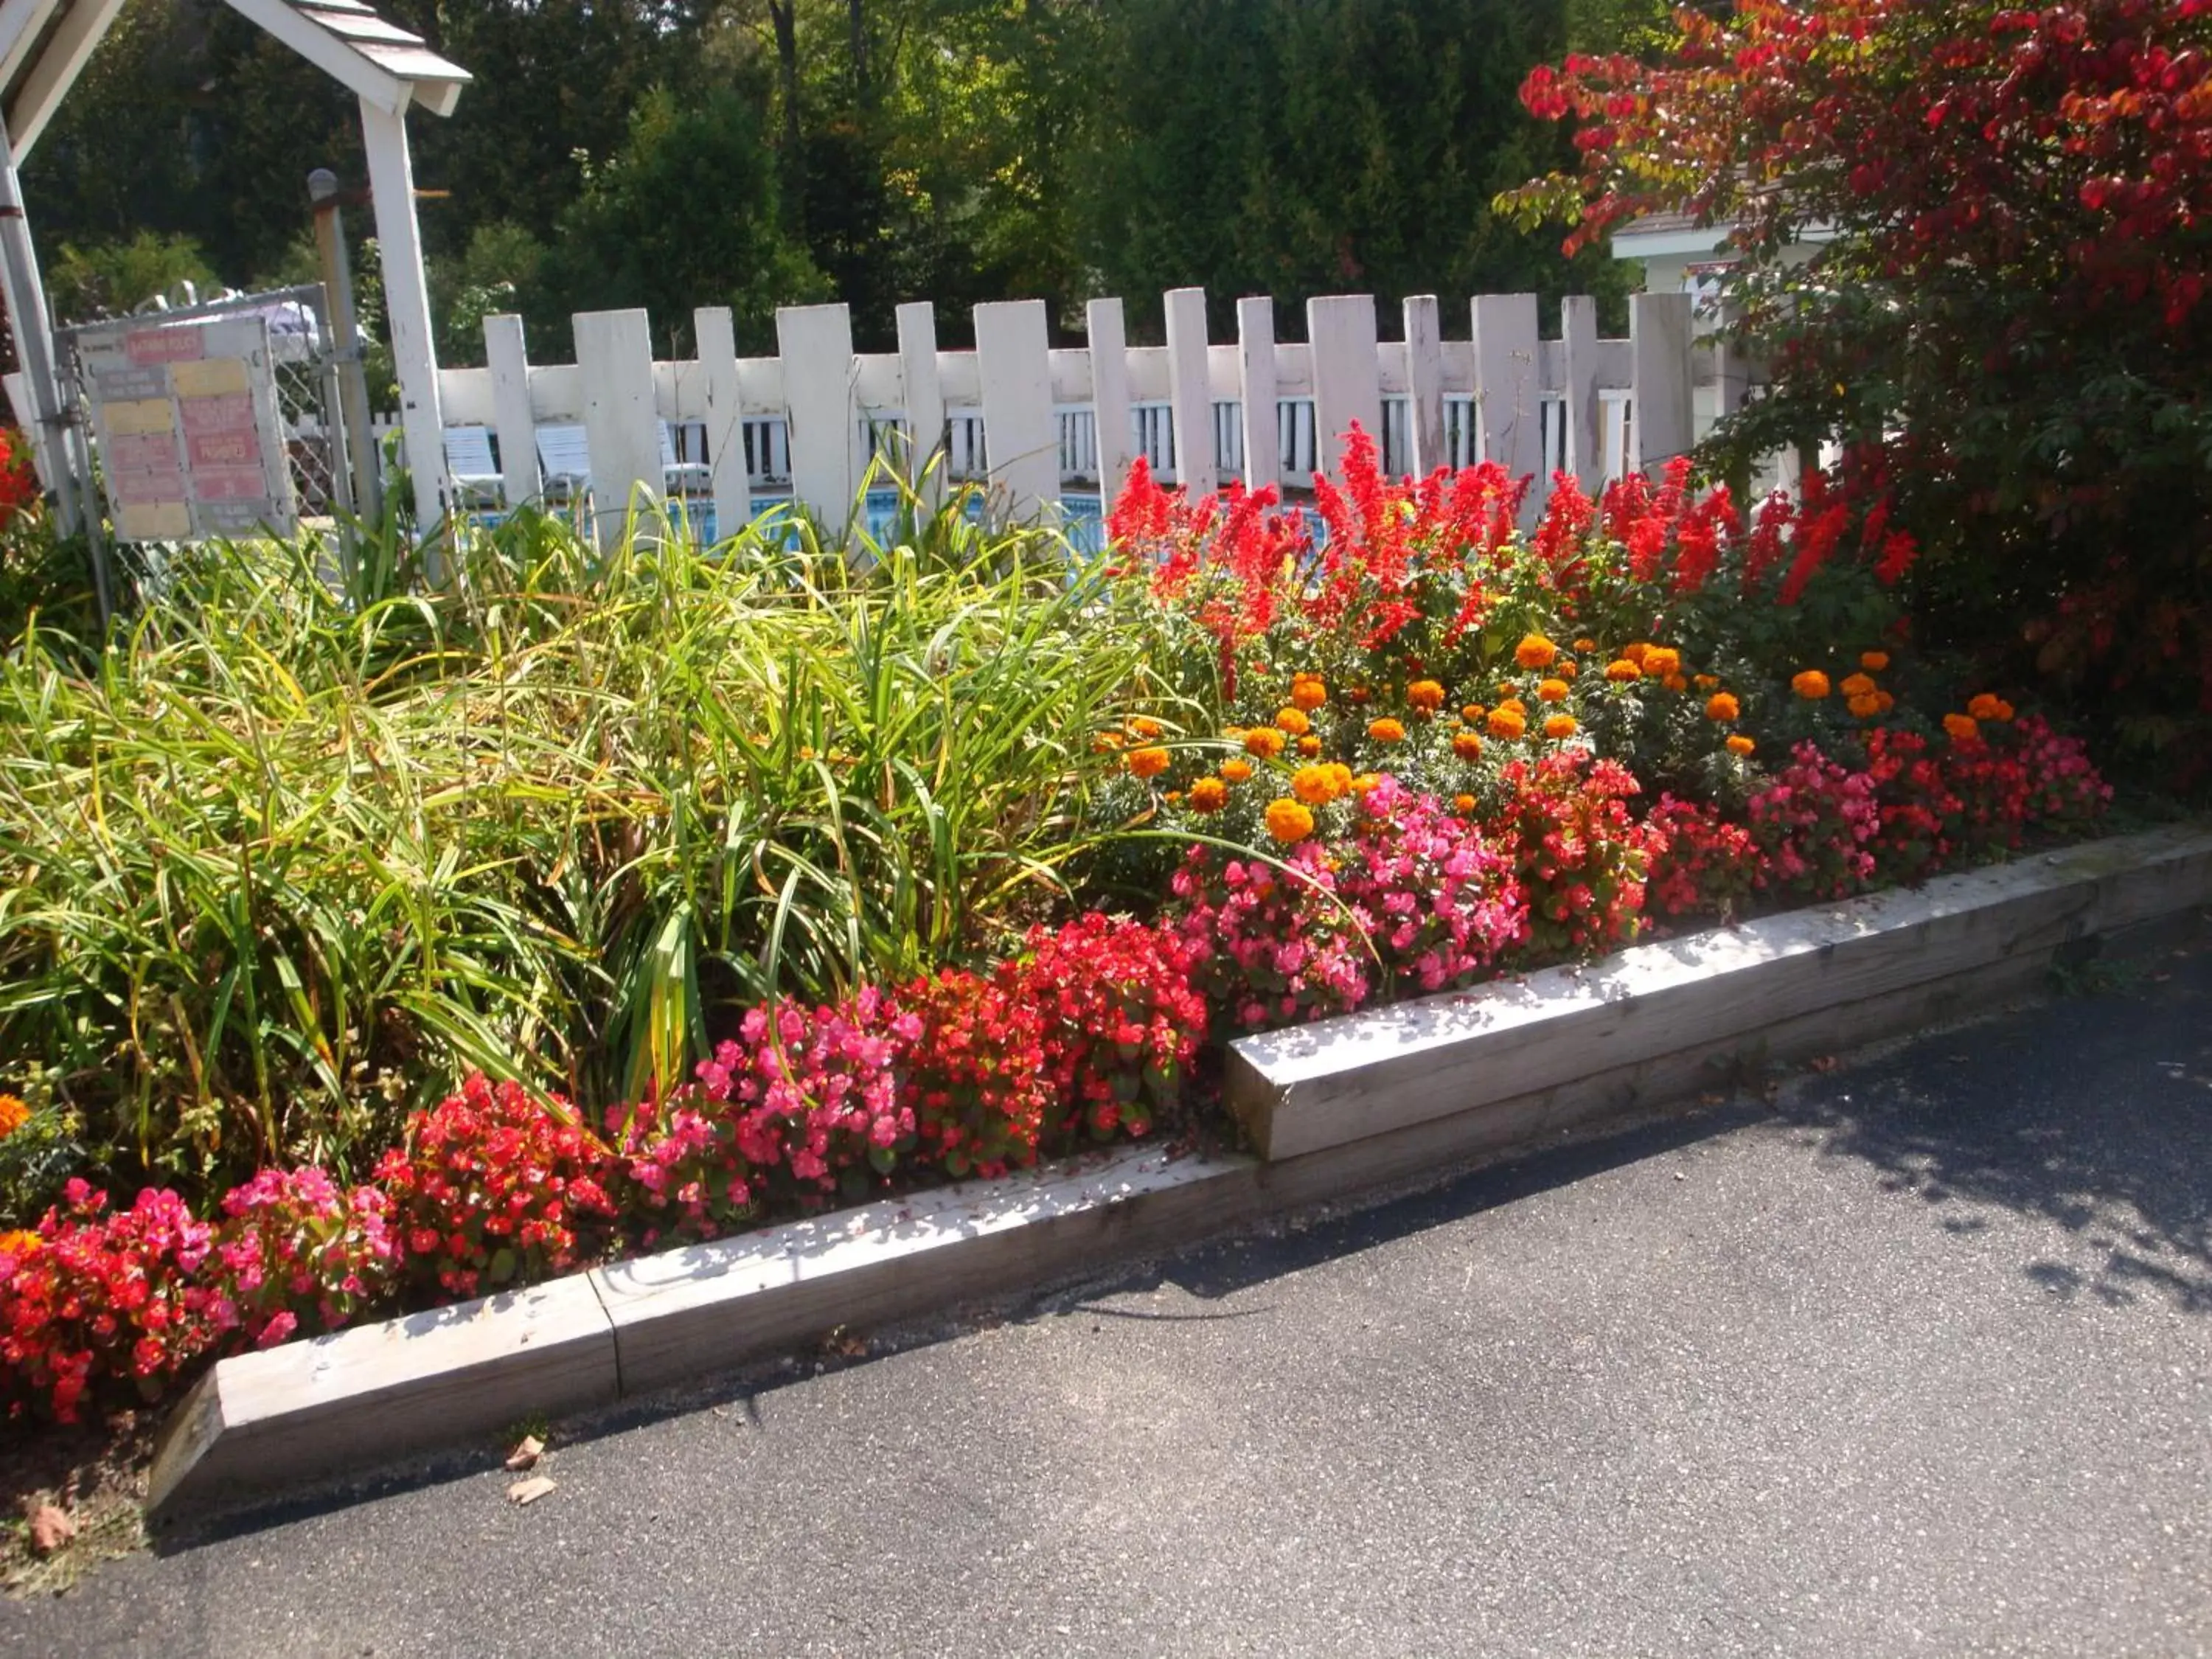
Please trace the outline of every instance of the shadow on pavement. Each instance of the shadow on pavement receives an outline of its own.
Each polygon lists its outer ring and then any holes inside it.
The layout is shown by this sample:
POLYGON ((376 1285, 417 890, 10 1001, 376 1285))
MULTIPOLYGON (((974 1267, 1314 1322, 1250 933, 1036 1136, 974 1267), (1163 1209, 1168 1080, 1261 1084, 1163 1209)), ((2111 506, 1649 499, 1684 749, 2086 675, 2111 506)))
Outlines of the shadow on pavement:
POLYGON ((1820 1079, 1784 1100, 1784 1119, 1804 1126, 1825 1157, 1859 1158, 1882 1172, 1886 1187, 1918 1195, 1948 1231, 1966 1236, 1988 1230, 1997 1211, 2039 1218, 2063 1230, 2071 1248, 2064 1259, 2034 1260, 2024 1270, 2062 1301, 2086 1294, 2118 1307, 2151 1297, 2189 1314, 2212 1313, 2212 954, 2151 963, 2129 992, 2062 1000, 2009 1019, 1923 1040, 1882 1061, 1820 1079))

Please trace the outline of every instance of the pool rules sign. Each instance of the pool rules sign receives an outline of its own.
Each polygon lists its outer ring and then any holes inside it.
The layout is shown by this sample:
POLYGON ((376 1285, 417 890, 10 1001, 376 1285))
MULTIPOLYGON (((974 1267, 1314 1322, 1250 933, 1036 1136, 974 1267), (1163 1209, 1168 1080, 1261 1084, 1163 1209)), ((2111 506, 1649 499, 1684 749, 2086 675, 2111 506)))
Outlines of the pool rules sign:
POLYGON ((135 320, 82 335, 79 348, 116 537, 125 541, 173 541, 294 532, 297 519, 264 319, 254 316, 156 325, 135 320))

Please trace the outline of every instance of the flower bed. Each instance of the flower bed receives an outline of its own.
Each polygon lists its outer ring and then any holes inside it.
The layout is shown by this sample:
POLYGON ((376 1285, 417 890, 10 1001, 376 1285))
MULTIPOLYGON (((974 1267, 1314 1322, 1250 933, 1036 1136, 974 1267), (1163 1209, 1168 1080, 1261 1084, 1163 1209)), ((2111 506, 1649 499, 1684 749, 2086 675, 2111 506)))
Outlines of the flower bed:
MULTIPOLYGON (((1564 478, 1529 535, 1517 530, 1523 489, 1493 466, 1392 484, 1355 429, 1343 489, 1316 489, 1328 538, 1318 547, 1264 495, 1194 502, 1157 489, 1140 469, 1113 514, 1115 601, 1152 639, 1149 670, 1088 733, 1050 902, 953 939, 920 971, 750 1001, 708 1046, 696 1031, 641 1046, 655 1062, 629 1098, 579 1106, 555 1090, 474 1074, 409 1113, 356 1182, 309 1164, 263 1170, 195 1212, 178 1190, 150 1186, 126 1207, 77 1178, 33 1227, 0 1236, 0 1400, 68 1421, 102 1396, 155 1396, 212 1357, 342 1324, 366 1310, 469 1297, 634 1249, 713 1237, 910 1182, 1006 1171, 1079 1146, 1200 1127, 1218 1046, 1227 1038, 1613 951, 1652 931, 1908 883, 2093 826, 2110 794, 2077 743, 1918 653, 1895 595, 1912 549, 1877 523, 1852 526, 1819 480, 1743 519, 1723 489, 1693 495, 1684 466, 1587 501, 1564 478)), ((60 1106, 0 1097, 0 1157, 64 1133, 60 1106)))

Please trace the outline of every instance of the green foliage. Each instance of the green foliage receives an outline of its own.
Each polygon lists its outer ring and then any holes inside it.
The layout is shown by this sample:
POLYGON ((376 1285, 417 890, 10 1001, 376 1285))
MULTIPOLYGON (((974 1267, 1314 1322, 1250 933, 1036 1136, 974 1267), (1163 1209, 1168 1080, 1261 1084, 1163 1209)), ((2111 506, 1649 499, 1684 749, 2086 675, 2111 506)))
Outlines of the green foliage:
MULTIPOLYGON (((1490 210, 1493 194, 1563 155, 1514 109, 1514 88, 1528 68, 1561 46, 1556 15, 1518 0, 1133 0, 1112 10, 1097 64, 1097 118, 1089 135, 1086 248, 1109 290, 1142 299, 1174 285, 1204 283, 1225 327, 1237 295, 1265 292, 1289 307, 1317 293, 1371 291, 1390 300, 1411 292, 1587 291, 1619 283, 1609 261, 1588 258, 1571 271, 1541 240, 1514 229, 1490 210)), ((1291 311, 1279 321, 1296 330, 1303 321, 1291 311)))
POLYGON ((622 150, 587 174, 582 194, 564 211, 532 289, 532 337, 562 342, 574 311, 643 305, 665 340, 688 328, 690 313, 698 305, 731 306, 742 328, 765 330, 776 304, 816 295, 818 282, 804 253, 785 234, 778 216, 775 174, 758 104, 735 92, 719 91, 687 107, 667 92, 655 91, 640 101, 622 150))
POLYGON ((390 1133, 399 1110, 477 1066, 598 1103, 684 1071, 741 1003, 782 988, 814 997, 957 961, 1056 906, 1062 865, 1120 827, 1085 828, 1088 796, 1114 761, 1092 738, 1151 680, 1148 611, 1069 569, 1053 537, 977 527, 957 510, 848 561, 786 522, 749 532, 708 555, 649 520, 603 556, 555 520, 525 514, 452 550, 459 580, 435 593, 413 588, 401 562, 370 551, 350 594, 325 586, 318 548, 208 547, 182 556, 162 598, 96 656, 40 623, 0 657, 0 1088, 37 1063, 101 1163, 196 1183, 294 1159, 339 1165, 390 1133))
POLYGON ((58 321, 80 321, 128 313, 143 301, 169 293, 187 280, 206 289, 217 281, 199 245, 191 237, 143 230, 126 240, 82 246, 65 241, 46 275, 50 309, 58 321))

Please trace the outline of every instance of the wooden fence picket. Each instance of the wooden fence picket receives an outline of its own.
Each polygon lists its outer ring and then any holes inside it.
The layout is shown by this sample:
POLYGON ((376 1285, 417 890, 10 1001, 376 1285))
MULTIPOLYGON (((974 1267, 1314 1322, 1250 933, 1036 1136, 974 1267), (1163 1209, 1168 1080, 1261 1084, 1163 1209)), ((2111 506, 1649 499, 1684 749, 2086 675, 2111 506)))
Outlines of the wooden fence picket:
POLYGON ((1041 511, 1056 510, 1060 495, 1058 432, 1054 413, 1047 309, 1042 300, 984 303, 975 307, 976 355, 991 487, 1017 517, 1034 517, 1041 511))
POLYGON ((483 319, 489 375, 491 380, 494 426, 499 444, 503 499, 510 507, 536 499, 542 486, 536 448, 536 425, 522 319, 514 314, 492 313, 483 319))
POLYGON ((906 461, 908 481, 920 488, 933 507, 942 501, 945 484, 945 404, 939 370, 934 308, 927 301, 898 305, 896 314, 908 456, 906 461))
POLYGON ((1380 445, 1382 432, 1377 321, 1372 295, 1316 296, 1307 302, 1308 333, 1312 361, 1312 386, 1316 406, 1316 469, 1332 476, 1340 471, 1344 435, 1355 422, 1380 445))
POLYGON ((1169 367, 1169 390, 1176 477, 1195 496, 1214 491, 1218 471, 1207 359, 1209 349, 1204 289, 1196 287, 1171 289, 1164 297, 1165 328, 1169 367))
POLYGON ((577 314, 574 319, 577 367, 584 390, 583 413, 588 449, 595 533, 603 547, 619 538, 635 491, 641 486, 649 499, 659 501, 664 490, 648 315, 641 308, 577 314))

